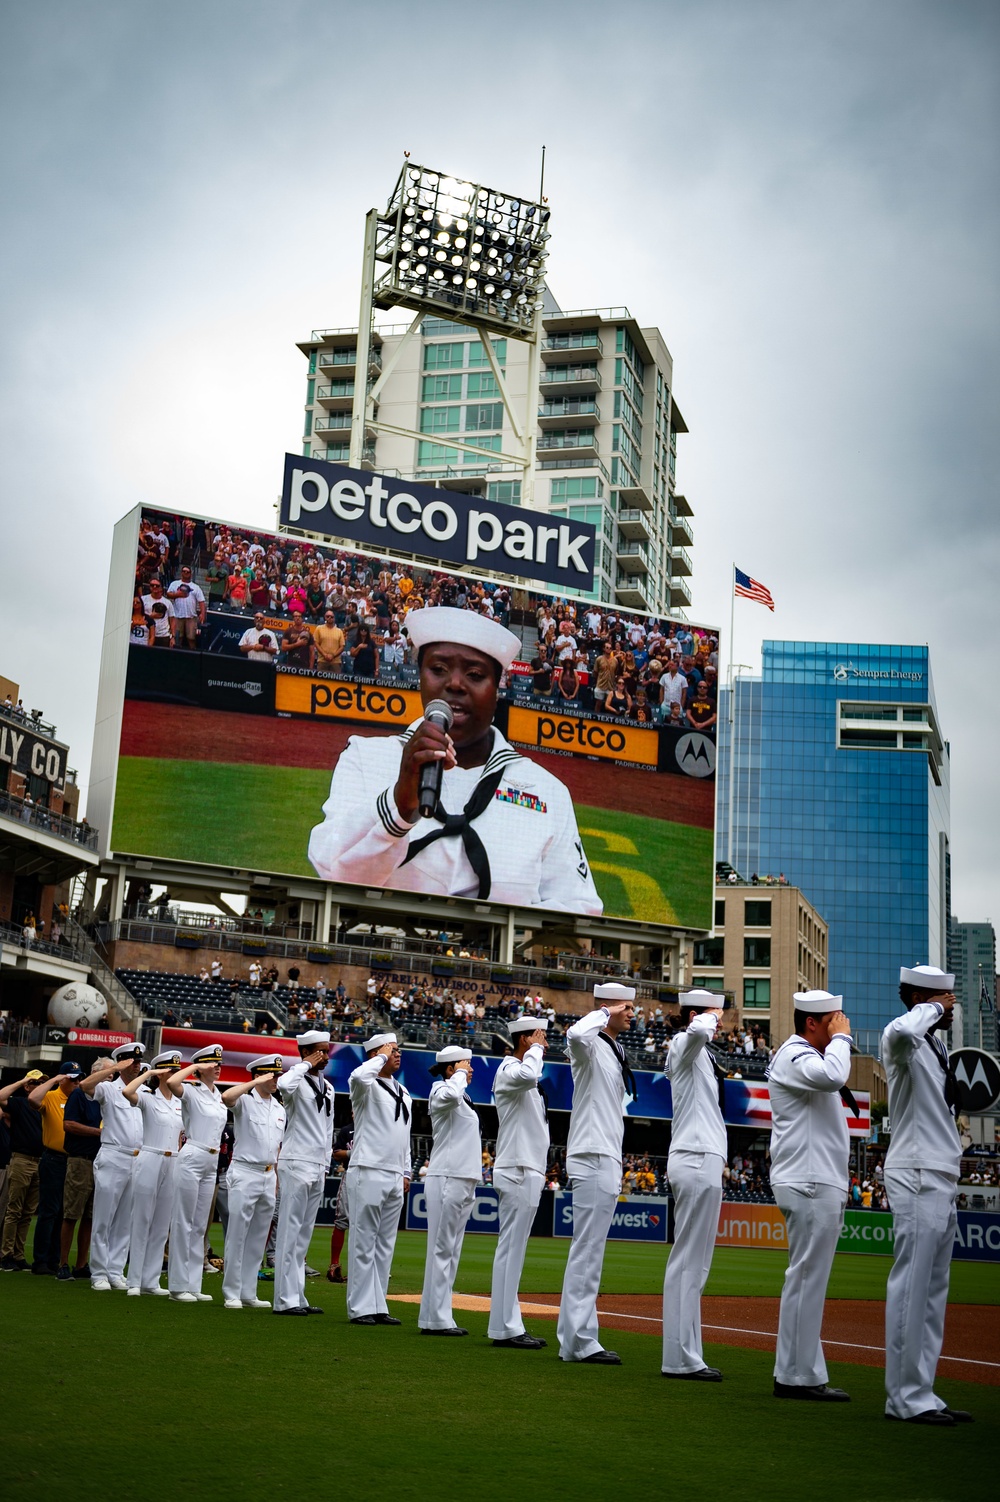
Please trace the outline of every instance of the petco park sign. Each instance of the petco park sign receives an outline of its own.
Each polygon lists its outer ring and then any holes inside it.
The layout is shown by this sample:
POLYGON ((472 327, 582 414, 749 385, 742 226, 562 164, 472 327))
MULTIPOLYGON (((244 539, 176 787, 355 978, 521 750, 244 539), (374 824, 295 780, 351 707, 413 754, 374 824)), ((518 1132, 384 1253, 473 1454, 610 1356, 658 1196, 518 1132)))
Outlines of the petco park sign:
POLYGON ((363 545, 379 554, 405 552, 459 568, 498 571, 584 591, 593 588, 595 528, 589 524, 569 521, 543 513, 361 471, 300 456, 286 455, 280 515, 280 524, 363 545))

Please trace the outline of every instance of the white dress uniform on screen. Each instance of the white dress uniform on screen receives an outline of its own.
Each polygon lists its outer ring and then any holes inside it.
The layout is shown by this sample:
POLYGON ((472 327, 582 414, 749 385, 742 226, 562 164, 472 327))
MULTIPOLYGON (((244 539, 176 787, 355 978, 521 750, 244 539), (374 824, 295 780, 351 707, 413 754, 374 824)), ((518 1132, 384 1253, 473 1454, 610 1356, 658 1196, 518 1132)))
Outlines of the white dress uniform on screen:
MULTIPOLYGON (((573 1102, 565 1167, 571 1183, 573 1198, 573 1238, 565 1269, 557 1328, 561 1360, 577 1362, 602 1352, 596 1306, 606 1242, 622 1183, 622 1151, 627 1062, 621 1044, 603 1032, 610 1013, 602 1006, 572 1025, 565 1034, 573 1081, 573 1102)), ((615 991, 629 992, 619 999, 634 999, 634 989, 615 986, 615 991)), ((611 989, 599 986, 594 994, 611 989)))
POLYGON ((94 1285, 109 1283, 113 1289, 126 1287, 125 1268, 129 1255, 134 1167, 143 1141, 142 1117, 123 1096, 124 1085, 120 1078, 101 1081, 95 1086, 93 1096, 100 1103, 102 1118, 101 1145, 94 1163, 94 1190, 92 1236, 90 1254, 91 1278, 94 1285))
MULTIPOLYGON (((550 1137, 545 1104, 539 1090, 545 1054, 540 1044, 530 1045, 521 1061, 509 1056, 500 1063, 494 1079, 493 1094, 499 1121, 493 1180, 499 1207, 499 1235, 493 1265, 488 1336, 495 1340, 513 1339, 526 1333, 518 1301, 518 1291, 528 1240, 543 1186, 550 1137)), ((531 1018, 532 1028, 547 1029, 547 1019, 531 1018)))
POLYGON ((227 1120, 227 1112, 219 1091, 189 1077, 183 1082, 182 1125, 186 1139, 178 1155, 174 1169, 174 1201, 170 1227, 168 1270, 168 1289, 172 1297, 191 1295, 199 1301, 210 1301, 212 1296, 202 1293, 205 1236, 216 1183, 219 1148, 227 1120))
POLYGON ((170 1227, 175 1187, 174 1172, 179 1151, 182 1126, 182 1102, 174 1096, 165 1097, 160 1089, 143 1087, 138 1092, 134 1114, 141 1118, 142 1146, 134 1168, 128 1280, 128 1292, 161 1293, 160 1280, 164 1251, 170 1227))
POLYGON ((275 1208, 278 1157, 286 1125, 286 1109, 277 1095, 261 1096, 253 1089, 237 1097, 232 1106, 234 1138, 233 1156, 228 1171, 228 1220, 224 1244, 223 1293, 226 1306, 260 1307, 263 1302, 257 1297, 257 1279, 275 1208))
MULTIPOLYGON (((797 1033, 780 1045, 768 1070, 772 1119, 770 1184, 787 1225, 789 1261, 782 1289, 774 1377, 785 1386, 826 1386, 827 1370, 820 1337, 827 1285, 841 1231, 848 1186, 849 1132, 839 1090, 846 1086, 850 1070, 850 1035, 835 1035, 822 1054, 797 1033)), ((839 1009, 842 998, 827 996, 825 1010, 839 1009)), ((794 1005, 804 1006, 798 995, 794 1005)))
MULTIPOLYGON (((443 771, 441 803, 450 814, 461 814, 479 784, 495 778, 497 785, 484 811, 471 824, 486 849, 491 877, 490 900, 599 916, 604 911, 582 846, 570 792, 556 776, 516 752, 494 727, 492 752, 484 766, 443 771)), ((400 737, 351 737, 334 770, 323 822, 312 830, 308 851, 311 864, 325 880, 474 898, 480 896, 480 882, 457 835, 438 839, 407 862, 410 845, 442 828, 438 820, 421 818, 411 825, 402 818, 393 799, 404 744, 420 724, 418 720, 400 737)))
MULTIPOLYGON (((961 1148, 955 1117, 944 1095, 948 1066, 946 1047, 933 1030, 945 1011, 938 1002, 920 1002, 884 1029, 881 1053, 888 1080, 888 1101, 892 1132, 884 1167, 884 1181, 893 1218, 894 1258, 886 1289, 886 1413, 905 1420, 947 1406, 932 1390, 942 1347, 952 1254, 957 1224, 956 1197, 961 1148)), ((952 990, 955 978, 926 966, 900 972, 909 983, 929 990, 952 990)))
MULTIPOLYGON (((274 1311, 309 1307, 305 1293, 306 1259, 331 1161, 334 1120, 334 1088, 323 1075, 312 1075, 306 1062, 300 1060, 282 1075, 280 1088, 287 1115, 279 1167, 280 1191, 275 1251, 274 1311)), ((312 1035, 307 1033, 297 1039, 300 1047, 306 1046, 312 1035)), ((317 1041, 329 1041, 329 1033, 315 1036, 317 1041)))
MULTIPOLYGON (((452 1077, 435 1081, 428 1096, 433 1140, 430 1164, 424 1181, 428 1226, 425 1270, 418 1324, 422 1330, 444 1330, 456 1327, 451 1301, 469 1212, 474 1202, 476 1186, 482 1179, 482 1141, 479 1117, 467 1096, 468 1074, 459 1058, 452 1077)), ((438 1063, 452 1062, 455 1055, 471 1055, 457 1046, 444 1049, 435 1057, 438 1063)))
MULTIPOLYGON (((663 1288, 663 1372, 679 1376, 705 1369, 701 1325, 701 1299, 711 1266, 722 1198, 722 1175, 727 1153, 727 1135, 719 1098, 719 1080, 707 1051, 720 1019, 710 1011, 695 1014, 687 1027, 673 1038, 664 1067, 672 1091, 672 1119, 667 1174, 674 1201, 674 1238, 667 1264, 663 1288)), ((719 1005, 722 997, 691 1003, 691 992, 681 997, 681 1004, 719 1005)))
MULTIPOLYGON (((354 1144, 346 1175, 350 1229, 348 1248, 347 1309, 350 1320, 388 1314, 386 1297, 406 1179, 411 1171, 411 1145, 412 1099, 397 1077, 379 1078, 386 1056, 375 1053, 355 1069, 348 1079, 355 1126, 354 1144)), ((395 1040, 395 1034, 379 1034, 367 1041, 366 1052, 395 1040)))

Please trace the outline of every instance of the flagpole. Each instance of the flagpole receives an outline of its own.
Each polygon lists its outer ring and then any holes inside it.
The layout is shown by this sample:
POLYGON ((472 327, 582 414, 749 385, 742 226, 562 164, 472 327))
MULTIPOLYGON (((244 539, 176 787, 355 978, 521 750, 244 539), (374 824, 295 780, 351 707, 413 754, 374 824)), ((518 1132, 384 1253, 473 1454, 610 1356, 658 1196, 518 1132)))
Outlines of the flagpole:
POLYGON ((729 787, 727 835, 727 862, 732 869, 734 844, 733 831, 734 805, 735 737, 734 696, 735 692, 734 657, 734 630, 736 562, 732 566, 731 589, 731 610, 728 672, 729 688, 728 722, 729 728, 729 787))

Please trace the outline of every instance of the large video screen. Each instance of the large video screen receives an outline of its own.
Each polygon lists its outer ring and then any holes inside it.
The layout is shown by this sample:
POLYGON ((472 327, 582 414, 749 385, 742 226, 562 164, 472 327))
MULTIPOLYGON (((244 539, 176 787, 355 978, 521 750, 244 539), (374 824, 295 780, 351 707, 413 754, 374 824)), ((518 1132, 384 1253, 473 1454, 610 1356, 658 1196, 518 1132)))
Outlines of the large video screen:
POLYGON ((144 511, 139 527, 122 724, 109 848, 114 852, 553 910, 702 928, 712 926, 717 631, 583 601, 189 516, 144 511), (508 669, 488 680, 484 764, 445 771, 440 810, 448 819, 402 819, 393 797, 408 740, 434 687, 407 636, 410 612, 441 606, 487 616, 515 634, 520 646, 508 669))

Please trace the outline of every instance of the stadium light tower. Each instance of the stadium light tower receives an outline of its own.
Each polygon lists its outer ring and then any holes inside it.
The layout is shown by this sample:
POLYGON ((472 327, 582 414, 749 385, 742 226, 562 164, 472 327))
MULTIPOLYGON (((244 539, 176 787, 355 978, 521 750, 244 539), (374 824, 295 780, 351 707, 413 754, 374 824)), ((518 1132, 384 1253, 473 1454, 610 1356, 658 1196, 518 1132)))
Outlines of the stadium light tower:
POLYGON ((501 459, 522 469, 522 503, 532 505, 536 438, 536 413, 549 211, 545 204, 505 193, 406 161, 383 213, 373 209, 367 214, 357 350, 358 375, 354 392, 349 463, 353 469, 361 468, 366 430, 384 431, 420 440, 425 434, 374 419, 375 402, 405 349, 427 314, 473 327, 478 331, 519 452, 501 453, 448 437, 449 447, 494 461, 501 459), (374 308, 403 307, 414 311, 414 319, 372 387, 367 387, 374 308), (497 334, 523 341, 529 346, 526 402, 522 413, 513 406, 490 338, 497 334))

